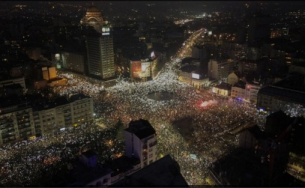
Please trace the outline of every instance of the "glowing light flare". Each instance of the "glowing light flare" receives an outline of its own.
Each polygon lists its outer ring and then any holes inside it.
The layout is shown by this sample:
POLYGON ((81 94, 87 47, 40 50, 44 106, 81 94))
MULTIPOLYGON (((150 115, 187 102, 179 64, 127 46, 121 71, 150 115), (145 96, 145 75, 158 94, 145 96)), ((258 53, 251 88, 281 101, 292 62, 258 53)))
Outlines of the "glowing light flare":
POLYGON ((200 106, 203 107, 207 107, 208 106, 208 102, 207 101, 203 101, 205 102, 202 102, 200 106))

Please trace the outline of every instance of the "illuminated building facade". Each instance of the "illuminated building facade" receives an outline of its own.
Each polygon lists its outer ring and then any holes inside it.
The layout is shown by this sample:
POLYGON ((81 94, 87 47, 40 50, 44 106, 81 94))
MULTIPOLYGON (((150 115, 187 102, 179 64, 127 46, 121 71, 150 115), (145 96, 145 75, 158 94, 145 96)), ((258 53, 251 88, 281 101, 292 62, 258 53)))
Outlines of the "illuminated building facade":
POLYGON ((113 48, 113 39, 108 26, 104 26, 102 29, 102 34, 94 34, 88 35, 86 40, 87 50, 88 64, 88 68, 89 74, 104 79, 114 77, 115 73, 114 55, 113 48))
POLYGON ((141 120, 135 121, 131 121, 128 128, 124 130, 125 146, 125 155, 129 157, 135 157, 139 159, 140 159, 141 168, 142 168, 156 161, 157 159, 157 142, 156 133, 154 129, 147 120, 139 119, 141 120))
POLYGON ((11 106, 1 106, 0 109, 0 146, 22 139, 26 139, 33 135, 35 135, 35 130, 32 111, 32 108, 29 106, 22 107, 18 105, 15 105, 11 106))
POLYGON ((93 103, 92 98, 79 94, 68 97, 70 98, 63 97, 59 98, 54 101, 47 101, 46 98, 35 99, 35 102, 28 101, 20 102, 14 98, 12 99, 6 99, 6 104, 0 104, 0 146, 13 142, 30 139, 36 136, 41 136, 52 135, 60 131, 74 127, 81 126, 85 123, 89 123, 93 121, 93 103))
POLYGON ((103 19, 101 15, 101 13, 96 7, 92 6, 88 8, 85 16, 81 19, 80 24, 83 26, 92 26, 97 32, 101 33, 103 24, 103 19))

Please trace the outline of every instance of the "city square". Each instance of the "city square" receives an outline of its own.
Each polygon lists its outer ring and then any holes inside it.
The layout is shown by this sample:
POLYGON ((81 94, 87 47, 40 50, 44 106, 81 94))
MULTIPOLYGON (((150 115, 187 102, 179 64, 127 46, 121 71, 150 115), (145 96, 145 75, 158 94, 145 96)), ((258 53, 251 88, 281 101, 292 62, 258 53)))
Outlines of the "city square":
POLYGON ((129 187, 172 186, 303 186, 305 181, 305 136, 305 47, 304 42, 305 4, 300 2, 173 2, 100 1, 50 2, 39 1, 35 2, 1 2, 0 61, 0 186, 78 187, 87 186, 125 186, 129 187))

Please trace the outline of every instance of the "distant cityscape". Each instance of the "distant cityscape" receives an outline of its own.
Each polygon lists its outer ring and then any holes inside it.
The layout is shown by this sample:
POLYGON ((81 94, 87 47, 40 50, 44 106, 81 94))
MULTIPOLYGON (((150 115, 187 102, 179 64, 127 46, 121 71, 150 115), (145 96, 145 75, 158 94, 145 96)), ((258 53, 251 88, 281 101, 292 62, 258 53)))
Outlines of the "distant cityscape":
POLYGON ((296 1, 279 2, 263 1, 239 1, 233 2, 205 1, 13 1, 1 1, 0 6, 0 152, 0 186, 40 186, 44 187, 97 186, 123 187, 144 186, 169 186, 188 187, 193 185, 210 186, 305 186, 305 180, 305 49, 305 3, 296 1))

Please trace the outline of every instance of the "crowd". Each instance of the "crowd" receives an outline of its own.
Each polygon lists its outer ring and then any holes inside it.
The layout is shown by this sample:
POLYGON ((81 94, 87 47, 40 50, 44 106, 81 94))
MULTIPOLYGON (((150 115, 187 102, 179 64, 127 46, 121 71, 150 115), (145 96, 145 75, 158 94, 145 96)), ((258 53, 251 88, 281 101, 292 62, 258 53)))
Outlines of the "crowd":
POLYGON ((92 148, 99 156, 99 161, 102 162, 123 153, 124 149, 124 143, 116 138, 116 129, 101 130, 97 131, 98 128, 94 125, 87 125, 86 128, 73 129, 65 131, 51 137, 43 137, 30 141, 24 141, 23 143, 9 144, 0 149, 1 154, 0 157, 0 185, 4 186, 21 185, 25 186, 34 185, 39 186, 54 185, 50 183, 59 183, 57 182, 51 182, 55 176, 63 169, 66 169, 70 162, 69 161, 74 158, 82 152, 92 148), (48 178, 42 178, 44 173, 48 174, 48 178), (50 182, 41 182, 49 179, 50 182), (107 143, 111 142, 111 147, 107 143))
POLYGON ((216 96, 210 91, 205 90, 198 93, 194 88, 187 84, 179 82, 176 72, 181 60, 174 58, 171 62, 167 62, 155 80, 139 83, 130 82, 120 79, 115 86, 107 88, 98 83, 94 84, 85 79, 69 73, 63 73, 59 76, 67 78, 68 82, 66 86, 57 86, 53 88, 53 92, 63 96, 75 93, 81 93, 93 97, 95 118, 100 120, 111 129, 97 131, 94 127, 83 129, 77 129, 49 137, 44 137, 31 141, 27 141, 23 144, 10 144, 0 149, 0 185, 7 185, 29 185, 35 185, 32 177, 38 177, 43 170, 51 172, 49 168, 54 163, 61 164, 62 168, 67 165, 67 160, 76 156, 82 149, 91 148, 98 153, 100 160, 104 160, 112 156, 123 153, 123 142, 115 138, 115 126, 120 118, 126 128, 131 120, 146 119, 155 127, 158 137, 158 147, 159 158, 169 153, 176 159, 181 167, 181 173, 186 179, 189 185, 200 185, 205 184, 205 178, 207 174, 209 165, 226 152, 237 146, 237 137, 231 131, 250 121, 263 124, 265 117, 249 104, 216 96), (146 96, 153 92, 165 92, 174 93, 173 97, 166 100, 154 100, 146 96), (191 121, 181 127, 178 122, 190 117, 191 121))

